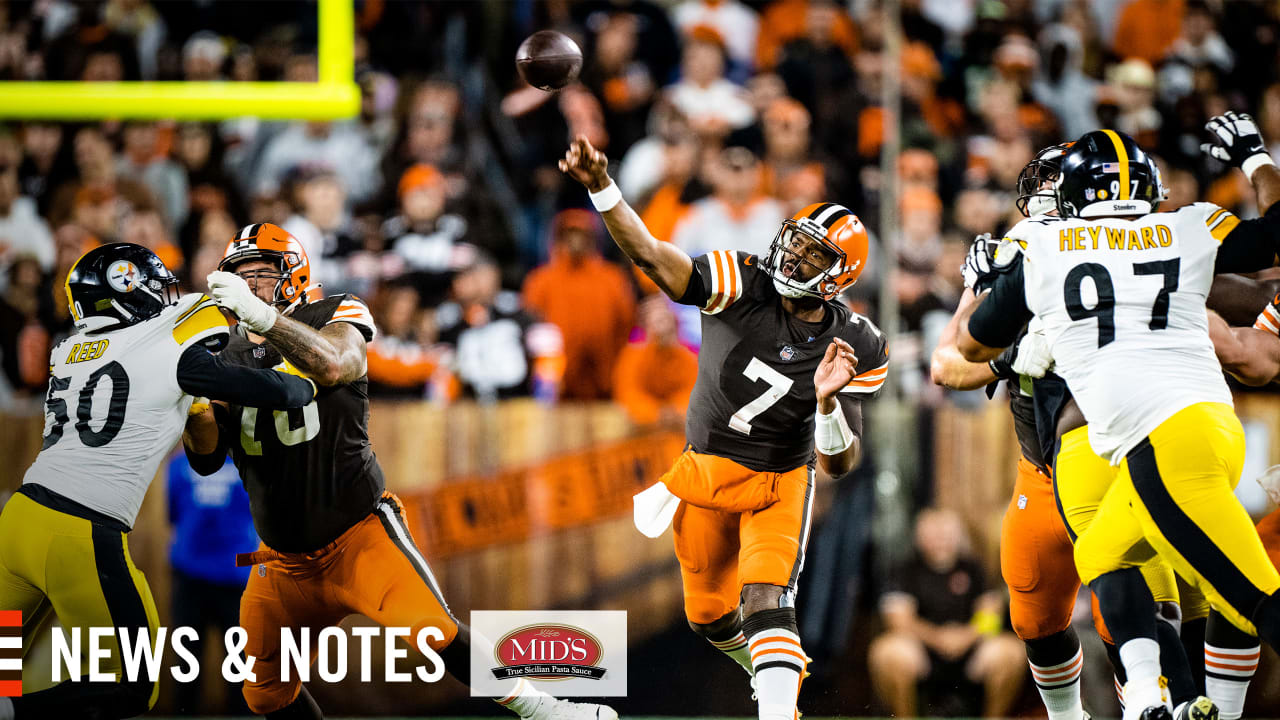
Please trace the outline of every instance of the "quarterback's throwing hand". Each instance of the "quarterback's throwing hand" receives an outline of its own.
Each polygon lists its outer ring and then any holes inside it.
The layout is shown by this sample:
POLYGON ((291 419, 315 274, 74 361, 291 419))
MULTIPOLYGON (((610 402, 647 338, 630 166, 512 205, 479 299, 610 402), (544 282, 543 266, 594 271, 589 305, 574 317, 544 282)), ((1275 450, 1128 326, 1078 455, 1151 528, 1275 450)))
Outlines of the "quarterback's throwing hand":
POLYGON ((858 361, 852 347, 842 339, 835 338, 828 347, 815 373, 814 380, 817 399, 821 400, 833 397, 851 382, 855 374, 858 361))
POLYGON ((610 181, 607 171, 607 158, 604 153, 594 148, 585 136, 579 135, 570 145, 563 159, 558 162, 559 169, 570 177, 582 184, 591 192, 598 192, 608 186, 610 181))
POLYGON ((250 331, 260 334, 267 333, 274 325, 278 316, 277 310, 256 296, 248 286, 245 280, 239 276, 225 271, 215 271, 208 275, 207 280, 210 290, 210 294, 219 306, 232 312, 250 331))

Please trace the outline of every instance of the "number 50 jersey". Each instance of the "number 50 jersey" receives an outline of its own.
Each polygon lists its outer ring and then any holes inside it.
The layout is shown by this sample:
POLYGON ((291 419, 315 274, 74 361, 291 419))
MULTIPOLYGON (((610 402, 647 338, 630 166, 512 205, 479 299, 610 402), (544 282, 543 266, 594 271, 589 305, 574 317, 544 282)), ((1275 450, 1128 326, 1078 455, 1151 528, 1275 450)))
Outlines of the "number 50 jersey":
POLYGON ((828 300, 824 319, 816 324, 802 321, 786 311, 769 275, 760 268, 758 257, 737 251, 715 251, 693 259, 694 272, 681 303, 702 307, 702 344, 698 359, 698 375, 690 400, 686 424, 686 440, 696 452, 724 457, 759 472, 787 472, 810 463, 814 456, 814 418, 816 411, 814 374, 828 346, 837 336, 850 344, 857 358, 856 376, 842 392, 862 400, 875 395, 884 383, 888 370, 887 344, 881 332, 867 318, 853 313, 840 303, 828 300))
MULTIPOLYGON (((1007 235, 1024 247, 1018 268, 999 280, 990 300, 997 300, 1008 280, 1020 281, 1027 309, 1040 318, 1053 351, 1057 373, 1065 379, 1089 423, 1090 442, 1095 452, 1115 464, 1163 421, 1185 407, 1202 402, 1233 402, 1209 337, 1205 305, 1221 244, 1241 223, 1230 212, 1209 203, 1197 203, 1170 213, 1155 213, 1134 218, 1068 219, 1041 216, 1020 222, 1007 235)), ((1245 240, 1242 232, 1231 241, 1245 240)))

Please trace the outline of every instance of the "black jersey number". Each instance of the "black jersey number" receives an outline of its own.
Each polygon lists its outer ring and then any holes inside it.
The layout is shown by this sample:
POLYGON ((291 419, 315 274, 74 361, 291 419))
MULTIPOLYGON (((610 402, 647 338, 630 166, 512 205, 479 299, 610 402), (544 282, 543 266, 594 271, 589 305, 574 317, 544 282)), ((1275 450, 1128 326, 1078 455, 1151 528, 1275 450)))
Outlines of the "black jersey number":
MULTIPOLYGON (((106 445, 117 436, 123 426, 130 389, 130 380, 122 365, 116 361, 112 361, 92 373, 79 393, 75 427, 82 443, 89 447, 100 447, 106 445), (91 427, 93 396, 99 383, 105 376, 111 381, 112 391, 107 410, 107 417, 101 428, 96 431, 91 427)), ((51 377, 46 400, 47 412, 53 416, 53 422, 43 439, 42 450, 50 448, 60 440, 70 419, 66 400, 54 394, 70 389, 71 378, 51 377)))
MULTIPOLYGON (((1098 348, 1104 347, 1115 339, 1115 308, 1116 300, 1114 283, 1106 267, 1097 263, 1084 263, 1075 267, 1067 274, 1064 286, 1064 296, 1066 309, 1072 320, 1098 319, 1098 348), (1082 298, 1082 285, 1085 277, 1092 278, 1098 299, 1092 307, 1085 307, 1082 298)), ((1180 258, 1164 260, 1133 264, 1133 272, 1135 276, 1156 275, 1163 276, 1163 285, 1157 293, 1152 306, 1152 314, 1148 326, 1150 330, 1167 329, 1171 294, 1179 288, 1180 258)))
POLYGON ((742 407, 731 416, 729 423, 730 428, 748 436, 753 428, 750 421, 775 404, 788 393, 794 381, 757 358, 753 357, 743 372, 746 378, 755 382, 764 382, 769 385, 763 393, 742 407))
MULTIPOLYGON (((315 438, 320 432, 320 423, 317 404, 313 401, 300 409, 281 410, 273 411, 273 420, 278 440, 282 445, 291 446, 302 444, 315 438)), ((258 456, 263 454, 261 441, 255 438, 259 409, 254 407, 244 407, 241 416, 241 445, 247 455, 258 456)))

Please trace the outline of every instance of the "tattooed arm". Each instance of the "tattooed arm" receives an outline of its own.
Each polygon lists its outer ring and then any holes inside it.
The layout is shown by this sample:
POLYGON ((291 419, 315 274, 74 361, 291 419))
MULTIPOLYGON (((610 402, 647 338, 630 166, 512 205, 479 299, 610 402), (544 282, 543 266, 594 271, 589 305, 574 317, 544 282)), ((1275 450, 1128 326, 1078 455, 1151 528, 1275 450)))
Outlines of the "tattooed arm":
POLYGON ((310 326, 282 315, 264 335, 269 344, 277 350, 296 368, 322 386, 333 386, 349 383, 363 376, 367 370, 365 338, 356 326, 348 322, 336 322, 317 330, 310 326))

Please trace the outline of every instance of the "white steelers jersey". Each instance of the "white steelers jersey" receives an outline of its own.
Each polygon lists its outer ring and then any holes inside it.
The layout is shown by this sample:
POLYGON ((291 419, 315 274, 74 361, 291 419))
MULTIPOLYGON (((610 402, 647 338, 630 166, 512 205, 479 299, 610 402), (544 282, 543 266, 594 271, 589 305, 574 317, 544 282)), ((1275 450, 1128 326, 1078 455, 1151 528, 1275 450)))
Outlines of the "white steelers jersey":
POLYGON ((207 295, 188 294, 150 320, 114 331, 70 336, 52 349, 50 385, 46 396, 44 438, 41 452, 24 477, 24 483, 37 483, 91 509, 99 511, 131 527, 159 464, 180 439, 193 398, 180 389, 177 377, 178 359, 186 349, 197 343, 208 344, 229 333, 228 322, 207 295))
POLYGON ((1214 276, 1215 259, 1220 243, 1239 221, 1225 210, 1209 203, 1197 203, 1169 213, 1155 213, 1135 218, 1067 219, 1040 217, 1022 221, 1007 233, 1023 247, 1024 290, 1027 307, 1042 320, 1058 372, 1066 381, 1089 423, 1090 442, 1095 452, 1115 464, 1163 421, 1187 406, 1201 402, 1233 402, 1209 338, 1205 301, 1214 276))

